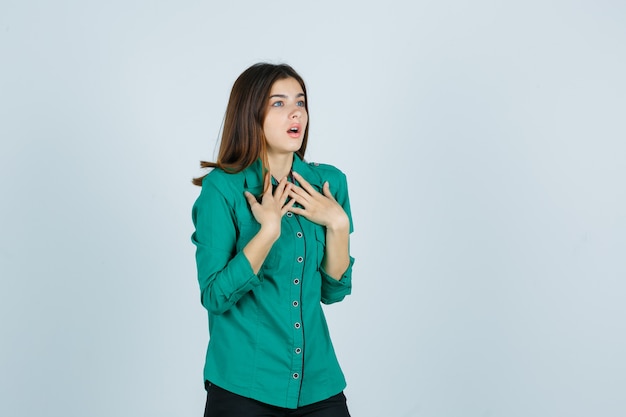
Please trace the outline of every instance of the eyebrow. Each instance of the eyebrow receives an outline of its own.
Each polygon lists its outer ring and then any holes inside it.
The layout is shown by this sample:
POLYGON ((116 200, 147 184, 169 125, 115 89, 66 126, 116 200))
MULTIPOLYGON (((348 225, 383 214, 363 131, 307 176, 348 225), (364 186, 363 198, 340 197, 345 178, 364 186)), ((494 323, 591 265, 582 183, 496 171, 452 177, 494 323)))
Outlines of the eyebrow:
MULTIPOLYGON (((272 95, 268 98, 288 98, 288 96, 284 94, 274 94, 276 95, 272 95)), ((296 95, 296 98, 303 97, 306 95, 304 93, 300 93, 296 95)))

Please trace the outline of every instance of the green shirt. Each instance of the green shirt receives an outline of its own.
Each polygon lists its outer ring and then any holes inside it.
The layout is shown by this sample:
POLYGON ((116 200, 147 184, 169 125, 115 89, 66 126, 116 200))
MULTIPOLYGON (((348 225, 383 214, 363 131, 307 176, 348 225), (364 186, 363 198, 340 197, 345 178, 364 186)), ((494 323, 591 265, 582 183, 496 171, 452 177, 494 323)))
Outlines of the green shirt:
MULTIPOLYGON (((253 216, 244 195, 244 189, 259 197, 263 190, 261 164, 260 160, 240 173, 230 174, 215 168, 204 178, 200 195, 193 207, 193 219, 196 230, 191 239, 197 248, 196 257, 202 304, 208 311, 209 332, 210 336, 204 371, 204 379, 234 393, 279 407, 295 408, 326 399, 342 391, 346 384, 332 345, 321 303, 329 304, 340 301, 351 292, 352 256, 348 269, 339 281, 328 276, 321 266, 325 248, 325 228, 293 213, 283 215, 280 237, 274 244, 258 274, 254 273, 242 250, 261 227, 253 216)), ((345 174, 330 165, 305 163, 295 154, 292 168, 320 192, 325 181, 329 181, 331 192, 350 218, 350 229, 352 233, 352 222, 345 174)))

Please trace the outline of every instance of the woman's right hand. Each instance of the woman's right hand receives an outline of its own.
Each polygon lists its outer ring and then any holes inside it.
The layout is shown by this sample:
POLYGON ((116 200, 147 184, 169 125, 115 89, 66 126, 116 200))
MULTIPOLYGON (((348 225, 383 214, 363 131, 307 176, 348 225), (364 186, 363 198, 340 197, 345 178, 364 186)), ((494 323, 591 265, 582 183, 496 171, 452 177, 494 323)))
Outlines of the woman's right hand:
POLYGON ((266 234, 273 237, 275 242, 280 237, 282 216, 294 205, 295 199, 288 199, 292 184, 288 182, 286 178, 281 179, 273 193, 270 178, 270 174, 266 173, 264 181, 264 192, 259 203, 254 195, 247 191, 244 192, 255 220, 261 225, 261 229, 260 233, 266 234))
POLYGON ((280 237, 282 216, 292 207, 295 201, 294 199, 287 201, 288 195, 292 185, 284 178, 281 180, 273 193, 269 173, 265 176, 265 190, 259 203, 254 195, 248 192, 244 192, 246 198, 250 206, 253 215, 256 220, 261 226, 259 231, 247 244, 243 249, 243 252, 250 264, 254 273, 258 273, 274 243, 280 237))

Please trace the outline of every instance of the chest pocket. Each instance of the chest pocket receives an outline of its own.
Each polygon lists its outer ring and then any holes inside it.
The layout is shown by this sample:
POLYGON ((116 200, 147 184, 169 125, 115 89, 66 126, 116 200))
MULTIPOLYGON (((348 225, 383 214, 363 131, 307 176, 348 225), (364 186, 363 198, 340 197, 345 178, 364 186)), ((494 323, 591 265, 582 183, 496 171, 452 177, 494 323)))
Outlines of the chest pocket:
MULTIPOLYGON (((242 194, 236 202, 235 200, 235 208, 234 208, 236 219, 237 232, 236 251, 240 252, 257 233, 260 229, 260 224, 255 219, 242 192, 242 194)), ((251 189, 245 189, 254 194, 259 190, 251 189)))
MULTIPOLYGON (((236 244, 236 251, 240 253, 243 249, 259 231, 261 226, 256 220, 250 212, 248 216, 243 216, 237 221, 238 234, 236 244)), ((276 260, 276 248, 273 246, 263 264, 263 268, 274 263, 276 260)))
POLYGON ((317 257, 317 264, 318 268, 321 266, 325 252, 325 248, 326 242, 325 244, 326 235, 324 227, 315 224, 315 242, 317 257))
POLYGON ((247 222, 247 221, 242 222, 238 222, 238 235, 236 245, 237 252, 241 251, 258 232, 260 230, 260 226, 253 218, 252 221, 247 222))
POLYGON ((260 225, 254 218, 252 214, 249 210, 241 210, 237 215, 237 232, 238 232, 236 244, 236 249, 239 253, 257 233, 260 229, 260 225))

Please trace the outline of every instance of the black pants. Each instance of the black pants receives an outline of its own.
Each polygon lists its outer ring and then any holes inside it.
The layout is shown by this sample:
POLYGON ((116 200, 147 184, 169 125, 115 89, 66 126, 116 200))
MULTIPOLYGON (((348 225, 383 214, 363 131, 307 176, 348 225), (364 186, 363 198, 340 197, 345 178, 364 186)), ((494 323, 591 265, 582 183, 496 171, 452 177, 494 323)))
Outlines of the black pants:
POLYGON ((293 409, 283 408, 270 405, 232 393, 213 384, 206 382, 207 394, 207 399, 204 417, 350 417, 343 392, 327 399, 313 404, 293 409))

